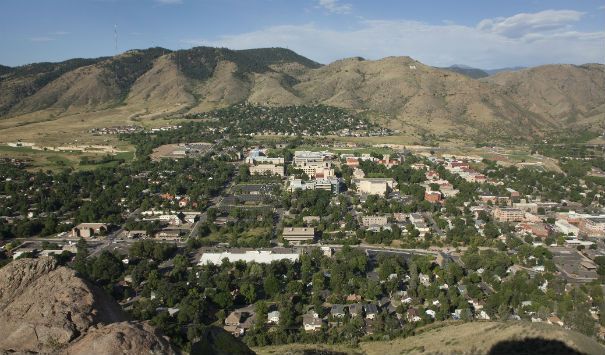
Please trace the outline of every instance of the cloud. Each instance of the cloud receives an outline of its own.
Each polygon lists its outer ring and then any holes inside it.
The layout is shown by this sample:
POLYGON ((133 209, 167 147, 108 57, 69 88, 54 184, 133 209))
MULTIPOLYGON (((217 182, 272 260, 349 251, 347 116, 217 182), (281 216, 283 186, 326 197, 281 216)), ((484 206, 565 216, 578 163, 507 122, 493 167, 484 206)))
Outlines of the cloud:
POLYGON ((163 5, 173 5, 182 4, 183 2, 183 0, 155 0, 156 3, 163 5))
POLYGON ((351 4, 345 3, 340 3, 339 0, 318 0, 318 6, 327 10, 328 11, 332 13, 339 14, 346 14, 351 12, 352 8, 351 4))
POLYGON ((64 31, 58 31, 51 33, 51 35, 58 36, 62 36, 70 34, 70 32, 64 31))
POLYGON ((511 38, 522 38, 523 36, 537 32, 552 31, 556 31, 570 28, 571 24, 580 20, 584 13, 572 10, 546 10, 535 13, 521 13, 507 18, 501 17, 481 20, 477 26, 478 30, 499 34, 511 38))
POLYGON ((273 26, 255 31, 223 36, 216 38, 187 39, 180 41, 189 45, 200 45, 224 47, 237 49, 280 46, 288 48, 317 61, 327 63, 344 57, 361 56, 370 59, 377 59, 387 56, 407 55, 431 65, 444 66, 460 63, 482 68, 492 68, 521 65, 526 66, 537 65, 556 62, 578 64, 590 62, 603 62, 603 43, 605 39, 605 32, 581 32, 562 25, 556 30, 542 26, 534 26, 534 32, 523 31, 523 37, 511 36, 511 32, 496 24, 471 26, 451 24, 430 24, 416 21, 400 20, 358 20, 352 29, 337 30, 313 24, 273 26))

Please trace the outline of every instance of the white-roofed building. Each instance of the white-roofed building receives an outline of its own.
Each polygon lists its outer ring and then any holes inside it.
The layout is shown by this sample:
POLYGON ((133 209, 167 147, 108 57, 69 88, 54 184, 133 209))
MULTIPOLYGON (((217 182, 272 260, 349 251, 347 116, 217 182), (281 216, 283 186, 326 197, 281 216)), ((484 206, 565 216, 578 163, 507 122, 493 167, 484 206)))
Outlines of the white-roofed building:
POLYGON ((202 255, 198 265, 202 265, 213 264, 218 265, 222 263, 223 259, 226 259, 232 262, 242 261, 247 263, 249 262, 253 262, 265 264, 269 264, 274 261, 289 260, 293 262, 298 261, 300 255, 298 252, 288 249, 279 249, 277 250, 252 250, 232 251, 210 252, 204 252, 202 255))

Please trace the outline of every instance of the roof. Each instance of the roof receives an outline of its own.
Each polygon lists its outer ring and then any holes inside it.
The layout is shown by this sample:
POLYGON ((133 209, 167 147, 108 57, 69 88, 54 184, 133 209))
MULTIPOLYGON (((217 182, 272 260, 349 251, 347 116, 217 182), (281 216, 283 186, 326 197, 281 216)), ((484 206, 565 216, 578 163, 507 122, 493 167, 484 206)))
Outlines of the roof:
POLYGON ((323 321, 319 318, 314 317, 312 314, 307 314, 303 315, 303 324, 306 325, 317 326, 321 326, 323 322, 321 322, 323 321))
POLYGON ((242 318, 242 314, 239 312, 234 311, 229 314, 225 320, 225 324, 238 324, 241 322, 242 318))
POLYGON ((310 227, 285 227, 283 231, 283 236, 289 236, 294 235, 298 236, 301 235, 314 236, 314 228, 310 227))
POLYGON ((107 224, 105 223, 81 223, 74 227, 75 228, 79 229, 82 228, 91 228, 96 229, 102 227, 107 227, 107 224))
POLYGON ((360 304, 352 304, 350 305, 349 306, 349 313, 353 314, 357 314, 362 312, 363 310, 363 306, 360 304))
POLYGON ((341 304, 334 304, 333 306, 332 304, 331 311, 330 309, 331 314, 344 314, 345 312, 345 306, 341 304))
POLYGON ((373 304, 367 304, 363 306, 366 313, 367 314, 374 314, 378 312, 377 306, 373 304))
POLYGON ((242 261, 247 263, 250 262, 269 264, 274 261, 287 260, 294 262, 298 261, 300 256, 299 252, 293 251, 286 251, 258 250, 236 251, 211 252, 207 252, 203 253, 199 262, 198 265, 213 264, 217 265, 222 264, 222 260, 226 259, 232 262, 242 261))

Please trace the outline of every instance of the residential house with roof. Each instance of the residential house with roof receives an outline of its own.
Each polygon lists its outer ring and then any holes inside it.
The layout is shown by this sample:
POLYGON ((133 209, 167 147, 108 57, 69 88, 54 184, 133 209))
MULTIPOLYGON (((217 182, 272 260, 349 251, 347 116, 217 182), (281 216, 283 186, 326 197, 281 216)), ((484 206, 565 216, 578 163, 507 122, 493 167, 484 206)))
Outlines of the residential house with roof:
POLYGON ((271 324, 278 324, 280 320, 280 312, 276 310, 269 312, 267 316, 267 322, 271 324))
POLYGON ((360 303, 356 303, 348 306, 349 312, 349 313, 351 316, 352 317, 362 316, 363 314, 363 305, 360 303))
POLYGON ((333 304, 331 308, 330 313, 333 317, 338 318, 344 318, 346 314, 346 306, 341 304, 333 304))
POLYGON ((378 314, 378 309, 376 305, 371 303, 367 304, 365 304, 364 307, 365 317, 372 320, 376 318, 378 314))
POLYGON ((306 331, 310 331, 314 332, 320 330, 324 323, 322 319, 318 318, 316 313, 314 314, 308 313, 303 315, 302 319, 303 325, 303 329, 306 331))

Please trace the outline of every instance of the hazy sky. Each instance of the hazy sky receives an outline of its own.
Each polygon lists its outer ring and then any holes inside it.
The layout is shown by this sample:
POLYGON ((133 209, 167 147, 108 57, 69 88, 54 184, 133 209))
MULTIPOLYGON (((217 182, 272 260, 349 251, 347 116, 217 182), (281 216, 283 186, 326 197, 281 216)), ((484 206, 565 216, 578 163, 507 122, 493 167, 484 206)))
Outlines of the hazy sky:
POLYGON ((605 62, 605 2, 601 0, 445 0, 441 1, 371 0, 79 0, 2 0, 0 11, 0 64, 12 66, 41 61, 57 61, 75 57, 95 57, 115 54, 114 24, 118 31, 118 51, 156 46, 172 49, 188 48, 200 45, 219 46, 237 49, 263 47, 287 47, 322 64, 345 57, 356 56, 374 59, 390 56, 407 55, 431 65, 442 66, 464 64, 487 69, 511 66, 530 66, 548 63, 570 63, 605 62))

